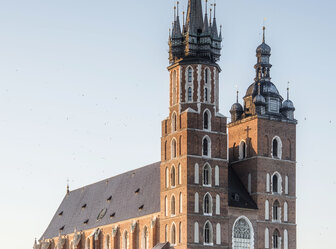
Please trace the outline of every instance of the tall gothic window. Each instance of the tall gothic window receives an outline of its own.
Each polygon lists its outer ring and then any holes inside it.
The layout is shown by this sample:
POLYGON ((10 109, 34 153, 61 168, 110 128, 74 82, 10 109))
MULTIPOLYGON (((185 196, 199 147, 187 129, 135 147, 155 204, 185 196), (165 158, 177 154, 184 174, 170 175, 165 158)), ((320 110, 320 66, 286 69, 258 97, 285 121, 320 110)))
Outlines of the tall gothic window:
POLYGON ((282 155, 282 143, 280 138, 276 136, 276 137, 273 138, 272 145, 272 154, 273 158, 280 159, 281 159, 282 155))
POLYGON ((280 247, 280 234, 278 230, 276 229, 273 234, 273 238, 272 241, 273 247, 271 248, 275 249, 279 249, 280 247))
POLYGON ((106 235, 105 244, 105 249, 110 249, 110 236, 108 235, 106 235))
POLYGON ((212 198, 209 193, 207 193, 204 198, 203 209, 204 210, 204 214, 209 215, 213 214, 212 213, 212 198))
POLYGON ((192 68, 188 68, 188 83, 192 83, 192 68))
POLYGON ((176 158, 177 153, 176 152, 176 140, 174 139, 173 138, 171 146, 171 150, 172 158, 176 158))
POLYGON ((175 202, 176 204, 175 200, 175 196, 173 195, 171 198, 171 214, 172 216, 176 214, 175 209, 175 202))
POLYGON ((213 231, 211 223, 208 220, 205 224, 204 229, 204 243, 207 244, 212 244, 213 242, 213 231))
POLYGON ((174 245, 176 244, 176 228, 174 223, 173 222, 171 229, 171 244, 174 245))
POLYGON ((208 111, 205 111, 203 117, 203 128, 206 130, 210 129, 209 128, 209 116, 208 111))
POLYGON ((204 166, 203 173, 203 185, 208 186, 212 185, 211 184, 211 168, 208 164, 204 166))
POLYGON ((123 240, 123 249, 128 249, 129 247, 129 241, 128 232, 126 231, 124 231, 123 240))
POLYGON ((179 163, 178 170, 178 184, 180 185, 182 182, 182 178, 181 180, 182 174, 182 169, 180 164, 179 163))
POLYGON ((253 248, 253 238, 251 228, 246 219, 244 218, 240 218, 235 224, 233 230, 233 249, 248 249, 253 248))
POLYGON ((247 157, 246 148, 247 147, 245 141, 241 141, 241 142, 239 146, 239 159, 241 160, 247 157))
POLYGON ((273 141, 273 157, 278 158, 278 142, 275 138, 273 141))
POLYGON ((177 119, 175 111, 172 115, 171 121, 172 123, 172 130, 173 132, 176 131, 177 125, 177 119))
POLYGON ((204 136, 202 145, 203 149, 202 147, 203 152, 203 156, 210 156, 210 139, 207 137, 205 137, 204 136))
POLYGON ((281 213, 280 209, 280 205, 278 201, 276 200, 273 205, 273 221, 280 221, 280 213, 281 213))
POLYGON ((148 249, 148 230, 146 226, 145 226, 143 230, 142 237, 142 249, 148 249))
POLYGON ((166 225, 165 228, 165 240, 167 243, 168 239, 168 225, 166 225))
POLYGON ((181 157, 182 151, 182 136, 180 136, 179 139, 179 154, 181 157))
POLYGON ((188 89, 188 102, 191 102, 192 100, 192 89, 190 86, 188 89))
POLYGON ((182 224, 180 221, 179 226, 179 238, 178 242, 181 243, 182 243, 182 224))
POLYGON ((278 193, 278 176, 275 174, 273 177, 272 181, 273 185, 273 191, 274 193, 278 193))
POLYGON ((171 170, 171 186, 174 187, 176 186, 175 180, 176 178, 175 171, 175 167, 173 166, 171 170))
POLYGON ((168 166, 165 171, 165 185, 167 189, 169 186, 169 171, 168 166))
POLYGON ((182 199, 182 194, 180 191, 179 198, 179 213, 182 213, 183 204, 182 199))
POLYGON ((208 84, 209 80, 209 70, 207 67, 205 70, 205 84, 208 84))
POLYGON ((207 86, 204 90, 204 96, 205 102, 208 102, 208 90, 207 86))

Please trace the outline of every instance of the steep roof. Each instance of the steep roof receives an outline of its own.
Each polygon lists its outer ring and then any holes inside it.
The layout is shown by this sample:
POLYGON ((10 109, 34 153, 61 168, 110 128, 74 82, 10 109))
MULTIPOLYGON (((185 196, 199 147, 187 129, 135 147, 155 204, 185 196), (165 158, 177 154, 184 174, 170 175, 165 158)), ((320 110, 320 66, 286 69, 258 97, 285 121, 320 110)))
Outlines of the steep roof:
POLYGON ((258 209, 257 205, 256 204, 246 189, 234 170, 230 165, 229 168, 229 205, 230 207, 234 207, 252 209, 258 209))
POLYGON ((160 211, 160 162, 158 162, 93 184, 75 190, 66 195, 48 227, 42 237, 45 239, 56 237, 60 234, 68 234, 73 233, 76 228, 79 231, 93 228, 118 222, 124 220, 130 219, 158 212, 160 211))

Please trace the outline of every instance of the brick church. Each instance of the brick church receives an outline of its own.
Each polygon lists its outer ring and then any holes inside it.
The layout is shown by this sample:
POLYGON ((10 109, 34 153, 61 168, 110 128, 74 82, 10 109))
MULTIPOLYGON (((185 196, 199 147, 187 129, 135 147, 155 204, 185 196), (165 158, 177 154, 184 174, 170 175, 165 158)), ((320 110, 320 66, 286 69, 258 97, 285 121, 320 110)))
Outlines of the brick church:
POLYGON ((230 108, 231 118, 229 124, 226 117, 219 113, 219 74, 221 70, 217 63, 221 57, 222 35, 217 26, 215 9, 208 11, 207 0, 204 7, 201 0, 189 0, 187 13, 181 18, 177 6, 169 39, 169 80, 170 84, 169 115, 162 123, 161 148, 161 161, 72 191, 68 191, 46 230, 39 241, 35 241, 34 249, 185 249, 213 248, 252 249, 296 249, 296 121, 294 117, 295 108, 287 93, 287 100, 283 99, 275 85, 271 81, 270 46, 266 45, 264 28, 263 40, 256 50, 257 62, 254 67, 256 72, 253 82, 248 88, 241 105, 237 93, 237 102, 230 108))

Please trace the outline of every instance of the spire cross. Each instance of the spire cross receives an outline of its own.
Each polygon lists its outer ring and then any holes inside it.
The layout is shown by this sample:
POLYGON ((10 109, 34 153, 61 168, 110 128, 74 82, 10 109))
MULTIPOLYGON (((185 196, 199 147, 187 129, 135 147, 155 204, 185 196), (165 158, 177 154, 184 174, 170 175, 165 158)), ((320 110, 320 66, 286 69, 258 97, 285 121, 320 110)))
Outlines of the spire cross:
POLYGON ((289 100, 289 91, 290 87, 289 89, 290 82, 288 80, 287 91, 287 100, 289 100))
POLYGON ((251 129, 248 125, 247 127, 244 131, 248 132, 247 133, 247 138, 249 138, 249 132, 251 129))
POLYGON ((208 6, 207 8, 208 4, 208 0, 205 0, 205 15, 207 15, 207 14, 208 6))
POLYGON ((238 104, 239 102, 239 90, 238 89, 236 93, 237 93, 236 99, 238 104))
POLYGON ((176 6, 174 6, 174 21, 176 21, 176 6))
POLYGON ((214 8, 214 18, 216 18, 216 2, 213 4, 214 8))

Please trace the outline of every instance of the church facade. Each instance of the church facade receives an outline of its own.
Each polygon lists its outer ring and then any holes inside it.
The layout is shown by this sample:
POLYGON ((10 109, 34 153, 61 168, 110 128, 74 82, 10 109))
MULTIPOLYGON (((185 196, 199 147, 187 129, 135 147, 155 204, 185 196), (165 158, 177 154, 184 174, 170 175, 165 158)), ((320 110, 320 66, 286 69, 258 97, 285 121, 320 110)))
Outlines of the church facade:
POLYGON ((243 106, 238 101, 231 106, 231 122, 227 124, 227 118, 219 113, 219 76, 221 69, 217 63, 221 57, 222 35, 217 26, 215 8, 208 16, 208 7, 202 5, 201 0, 189 0, 186 16, 181 22, 177 5, 169 41, 169 75, 170 79, 169 116, 162 121, 161 150, 161 161, 72 191, 68 191, 46 230, 39 241, 35 241, 34 249, 159 249, 163 248, 190 249, 208 248, 257 249, 296 249, 296 121, 294 117, 295 109, 288 92, 285 101, 271 80, 270 48, 265 41, 265 27, 262 44, 256 49, 257 61, 255 66, 256 77, 245 93, 243 106))

